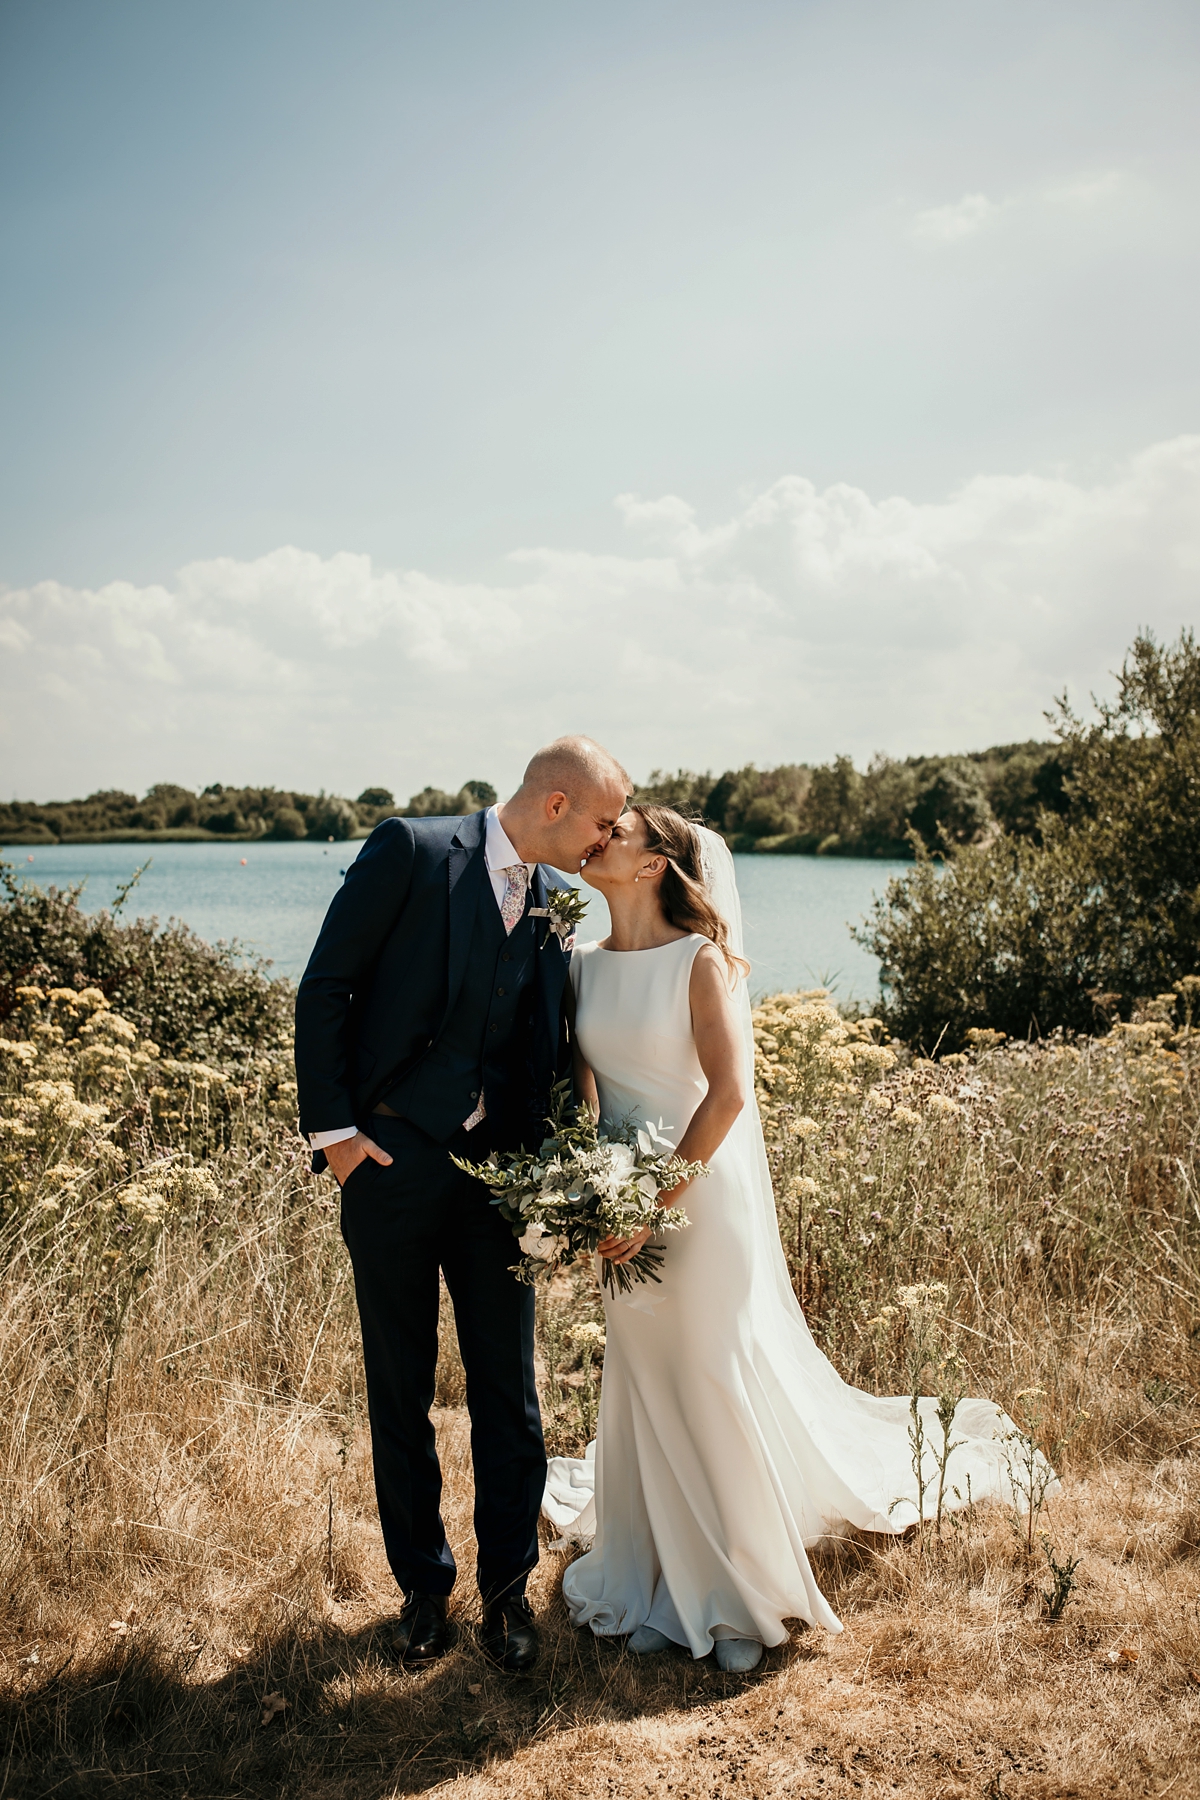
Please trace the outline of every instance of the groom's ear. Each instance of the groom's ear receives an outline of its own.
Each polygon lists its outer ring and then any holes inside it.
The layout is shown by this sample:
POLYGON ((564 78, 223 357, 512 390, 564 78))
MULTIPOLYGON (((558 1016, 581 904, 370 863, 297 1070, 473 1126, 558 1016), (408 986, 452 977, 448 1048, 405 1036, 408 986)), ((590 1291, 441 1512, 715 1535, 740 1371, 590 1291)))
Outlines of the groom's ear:
POLYGON ((556 822, 565 813, 570 810, 570 801, 564 793, 557 791, 547 796, 545 802, 545 807, 547 818, 556 822))

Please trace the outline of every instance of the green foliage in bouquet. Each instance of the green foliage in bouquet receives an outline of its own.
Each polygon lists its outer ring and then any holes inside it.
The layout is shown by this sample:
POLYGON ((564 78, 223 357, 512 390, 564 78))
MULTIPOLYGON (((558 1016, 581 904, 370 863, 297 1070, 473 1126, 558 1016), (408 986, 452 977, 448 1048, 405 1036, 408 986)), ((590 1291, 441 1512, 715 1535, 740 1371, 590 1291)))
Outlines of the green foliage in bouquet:
MULTIPOLYGON (((457 1167, 488 1185, 503 1218, 511 1225, 523 1255, 513 1272, 529 1284, 582 1256, 590 1256, 605 1238, 630 1238, 645 1226, 656 1232, 682 1229, 690 1223, 682 1208, 661 1208, 659 1193, 708 1172, 706 1164, 685 1162, 650 1121, 602 1132, 588 1107, 574 1102, 569 1080, 554 1087, 547 1135, 537 1152, 496 1153, 478 1164, 454 1156, 457 1167)), ((604 1259, 602 1280, 606 1287, 628 1292, 636 1282, 659 1281, 663 1250, 647 1243, 627 1264, 604 1259)))

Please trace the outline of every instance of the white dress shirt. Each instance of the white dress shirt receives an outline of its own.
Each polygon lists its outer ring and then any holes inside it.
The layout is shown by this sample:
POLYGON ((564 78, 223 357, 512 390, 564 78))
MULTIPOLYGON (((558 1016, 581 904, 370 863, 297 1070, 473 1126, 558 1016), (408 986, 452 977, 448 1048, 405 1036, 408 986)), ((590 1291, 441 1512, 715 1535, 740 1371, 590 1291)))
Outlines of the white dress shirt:
MULTIPOLYGON (((493 806, 486 810, 484 856, 491 885, 498 908, 502 903, 507 883, 506 870, 522 861, 499 820, 497 807, 493 806)), ((323 1131, 315 1131, 309 1134, 312 1147, 317 1150, 356 1136, 357 1127, 350 1126, 323 1131)), ((537 863, 526 862, 531 890, 537 863)))

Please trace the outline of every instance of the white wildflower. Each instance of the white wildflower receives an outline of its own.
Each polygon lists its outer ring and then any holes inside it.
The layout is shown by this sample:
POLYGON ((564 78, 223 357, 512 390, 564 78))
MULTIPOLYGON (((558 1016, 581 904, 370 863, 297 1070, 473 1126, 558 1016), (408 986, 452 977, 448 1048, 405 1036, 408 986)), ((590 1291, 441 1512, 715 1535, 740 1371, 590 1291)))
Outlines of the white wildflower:
POLYGON ((937 1309, 938 1305, 949 1299, 949 1290, 947 1284, 940 1282, 914 1284, 900 1287, 897 1291, 897 1299, 901 1307, 910 1314, 916 1314, 937 1309))

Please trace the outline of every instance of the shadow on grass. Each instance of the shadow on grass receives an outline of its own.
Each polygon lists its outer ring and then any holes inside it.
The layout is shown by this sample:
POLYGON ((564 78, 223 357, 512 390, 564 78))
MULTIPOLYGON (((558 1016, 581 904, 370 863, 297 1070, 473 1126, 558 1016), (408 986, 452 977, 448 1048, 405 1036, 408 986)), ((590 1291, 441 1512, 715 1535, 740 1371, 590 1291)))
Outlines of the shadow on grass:
POLYGON ((505 1677, 482 1657, 470 1617, 458 1615, 458 1641, 452 1654, 430 1670, 407 1676, 383 1657, 376 1627, 350 1632, 332 1626, 281 1633, 243 1662, 207 1683, 194 1672, 199 1652, 174 1650, 146 1635, 70 1661, 0 1699, 0 1800, 97 1800, 139 1794, 207 1799, 382 1800, 382 1796, 422 1793, 437 1784, 510 1758, 522 1749, 574 1726, 704 1708, 769 1678, 786 1663, 815 1653, 810 1633, 769 1653, 751 1677, 723 1677, 711 1659, 698 1663, 681 1651, 646 1659, 631 1658, 618 1640, 605 1642, 571 1628, 558 1595, 539 1617, 544 1652, 531 1677, 505 1677), (287 1708, 263 1724, 263 1698, 282 1694, 287 1708))

